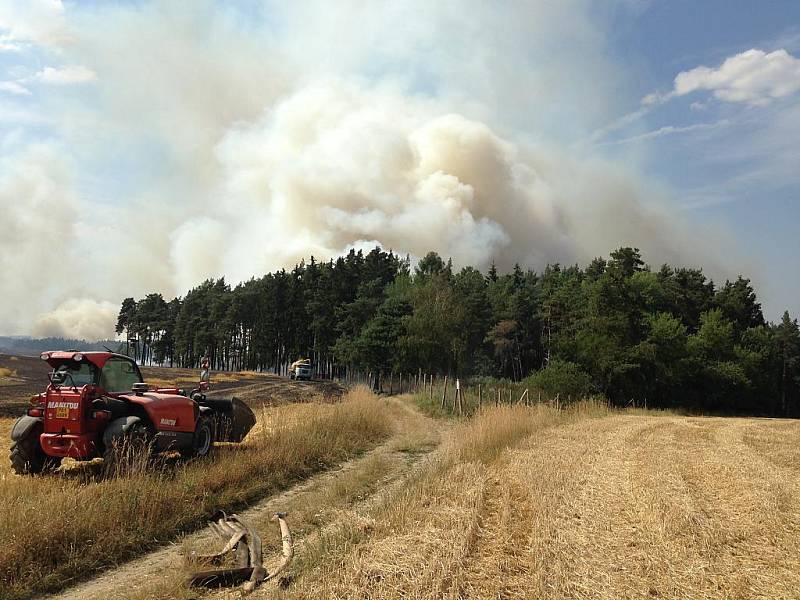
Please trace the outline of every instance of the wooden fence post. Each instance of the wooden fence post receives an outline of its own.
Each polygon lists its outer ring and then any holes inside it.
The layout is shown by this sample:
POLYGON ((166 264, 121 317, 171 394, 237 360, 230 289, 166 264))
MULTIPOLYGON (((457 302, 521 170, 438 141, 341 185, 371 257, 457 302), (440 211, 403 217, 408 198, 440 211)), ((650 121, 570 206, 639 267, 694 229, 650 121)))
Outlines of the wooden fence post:
POLYGON ((518 399, 518 404, 523 402, 523 400, 525 401, 525 405, 527 405, 528 391, 527 387, 520 397, 519 401, 518 399))
POLYGON ((445 407, 447 389, 448 381, 448 376, 446 375, 444 379, 444 386, 441 401, 441 408, 444 409, 445 407))
POLYGON ((481 384, 478 384, 478 403, 479 409, 482 405, 482 389, 481 384))

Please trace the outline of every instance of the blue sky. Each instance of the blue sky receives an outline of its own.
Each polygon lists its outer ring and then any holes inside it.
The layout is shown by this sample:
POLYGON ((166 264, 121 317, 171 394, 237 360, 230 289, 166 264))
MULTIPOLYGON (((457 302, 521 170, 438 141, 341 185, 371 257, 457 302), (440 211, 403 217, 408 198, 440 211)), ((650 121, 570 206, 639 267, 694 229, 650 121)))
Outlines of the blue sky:
MULTIPOLYGON (((778 121, 798 112, 796 93, 772 102, 770 106, 762 107, 711 101, 700 110, 691 108, 693 102, 707 102, 707 94, 698 93, 677 99, 645 116, 650 131, 668 125, 685 126, 726 122, 720 128, 666 136, 649 141, 644 173, 667 183, 689 217, 699 222, 720 223, 729 226, 739 244, 756 259, 760 274, 752 273, 771 289, 767 307, 771 319, 787 307, 798 313, 800 238, 797 234, 800 223, 800 147, 796 128, 779 131, 778 121), (776 161, 786 166, 772 168, 776 161)), ((675 1, 644 3, 643 10, 613 37, 620 58, 639 54, 642 69, 640 93, 648 94, 648 86, 667 91, 675 74, 703 65, 717 67, 730 57, 753 48, 769 52, 783 49, 795 57, 800 55, 800 3, 788 1, 753 2, 739 1, 675 1)), ((796 115, 790 126, 797 127, 796 115)))
POLYGON ((378 3, 305 1, 296 3, 143 1, 123 3, 0 0, 0 201, 7 222, 0 252, 0 333, 107 335, 121 298, 156 291, 175 296, 210 275, 236 282, 314 254, 322 258, 377 243, 416 256, 432 248, 462 264, 521 263, 540 269, 547 261, 582 262, 624 243, 641 247, 648 261, 702 266, 718 282, 741 273, 753 279, 769 318, 778 319, 785 308, 800 314, 800 141, 800 2, 776 0, 766 2, 633 0, 489 3, 475 1, 378 3), (56 261, 71 275, 43 283, 40 276, 56 261), (58 249, 40 243, 41 238, 58 239, 58 249))

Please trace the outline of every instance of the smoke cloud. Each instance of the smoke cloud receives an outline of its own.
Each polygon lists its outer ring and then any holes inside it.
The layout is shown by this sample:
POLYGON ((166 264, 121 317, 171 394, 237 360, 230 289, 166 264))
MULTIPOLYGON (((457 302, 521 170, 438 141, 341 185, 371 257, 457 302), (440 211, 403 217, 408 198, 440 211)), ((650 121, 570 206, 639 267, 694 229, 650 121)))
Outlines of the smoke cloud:
POLYGON ((99 302, 90 298, 73 298, 64 302, 54 309, 39 316, 32 330, 33 335, 43 337, 60 337, 93 340, 106 339, 113 336, 113 324, 116 320, 119 309, 119 305, 107 301, 99 302))
POLYGON ((708 264, 722 272, 725 263, 693 240, 693 230, 669 209, 668 195, 617 160, 569 153, 569 144, 608 121, 621 76, 603 57, 603 39, 582 0, 556 3, 528 3, 514 10, 476 2, 471 8, 412 3, 402 10, 355 3, 312 3, 247 15, 209 3, 153 2, 137 8, 122 7, 66 12, 67 41, 59 47, 65 61, 94 74, 87 91, 41 98, 41 110, 53 116, 54 138, 34 145, 15 144, 13 155, 0 160, 0 194, 7 233, 0 240, 0 333, 110 337, 121 298, 159 290, 166 296, 181 294, 205 278, 223 276, 232 283, 292 264, 312 254, 322 260, 374 243, 417 258, 432 249, 458 264, 543 267, 547 261, 582 262, 626 243, 646 249, 648 260, 708 264), (574 39, 567 51, 559 40, 574 39))

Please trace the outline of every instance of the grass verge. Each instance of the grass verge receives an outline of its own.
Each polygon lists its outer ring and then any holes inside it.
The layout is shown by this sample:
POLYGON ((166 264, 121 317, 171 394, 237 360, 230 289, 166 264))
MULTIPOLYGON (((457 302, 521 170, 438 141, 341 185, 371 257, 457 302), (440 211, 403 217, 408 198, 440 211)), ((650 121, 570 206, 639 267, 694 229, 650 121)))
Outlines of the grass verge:
POLYGON ((88 469, 77 469, 52 477, 22 478, 0 470, 0 587, 5 598, 18 599, 61 588, 68 582, 139 554, 184 531, 192 530, 218 510, 236 508, 363 451, 389 435, 391 427, 385 412, 378 409, 377 400, 367 390, 355 389, 340 404, 324 405, 309 404, 284 406, 262 415, 260 426, 251 433, 245 445, 220 447, 212 459, 187 463, 162 462, 154 469, 138 472, 123 478, 101 479, 88 469))

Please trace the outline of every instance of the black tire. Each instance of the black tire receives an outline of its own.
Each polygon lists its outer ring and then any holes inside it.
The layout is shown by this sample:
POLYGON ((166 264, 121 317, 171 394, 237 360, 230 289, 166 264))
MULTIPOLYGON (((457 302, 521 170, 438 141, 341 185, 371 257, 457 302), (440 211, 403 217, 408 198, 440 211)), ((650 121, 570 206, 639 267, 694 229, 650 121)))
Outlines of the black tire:
POLYGON ((192 447, 181 452, 185 458, 199 458, 207 456, 211 451, 213 447, 215 436, 215 426, 214 421, 211 417, 205 416, 200 416, 197 422, 192 443, 192 447))
POLYGON ((32 428, 25 437, 12 443, 10 458, 12 468, 14 472, 20 475, 32 475, 54 471, 61 464, 61 457, 50 457, 44 453, 39 442, 39 437, 42 432, 41 426, 37 426, 32 428))
POLYGON ((104 447, 103 456, 106 472, 114 471, 119 474, 123 474, 138 464, 141 465, 149 459, 151 453, 153 437, 150 429, 145 422, 140 421, 132 424, 122 437, 115 442, 104 447))

